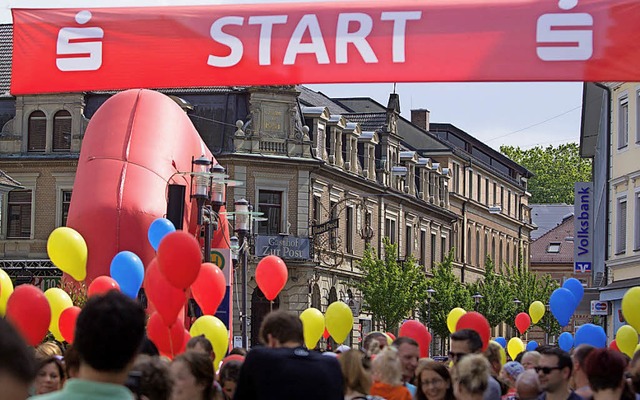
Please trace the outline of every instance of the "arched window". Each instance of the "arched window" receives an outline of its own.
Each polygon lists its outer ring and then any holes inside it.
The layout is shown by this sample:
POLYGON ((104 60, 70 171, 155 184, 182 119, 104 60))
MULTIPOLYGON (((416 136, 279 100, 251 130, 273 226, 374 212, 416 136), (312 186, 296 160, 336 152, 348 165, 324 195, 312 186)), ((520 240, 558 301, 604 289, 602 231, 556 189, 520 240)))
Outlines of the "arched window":
POLYGON ((467 264, 472 264, 472 232, 471 228, 468 229, 467 240, 467 251, 466 249, 467 256, 466 260, 467 264))
POLYGON ((499 242, 498 259, 498 270, 501 270, 503 266, 503 242, 501 238, 499 242))
POLYGON ((489 233, 485 232, 484 241, 484 246, 483 263, 484 263, 489 255, 488 238, 488 234, 489 233))
POLYGON ((52 147, 53 151, 69 151, 71 146, 71 131, 72 121, 71 114, 65 110, 60 110, 54 115, 53 126, 53 136, 52 147))
POLYGON ((506 250, 506 262, 507 266, 511 267, 511 262, 510 264, 511 259, 510 258, 511 252, 510 245, 510 241, 507 241, 506 250))
POLYGON ((492 238, 491 253, 491 259, 495 266, 496 259, 495 256, 496 246, 495 242, 495 238, 492 238))
POLYGON ((28 134, 27 147, 29 152, 44 152, 46 149, 46 114, 42 111, 38 110, 33 112, 29 115, 28 126, 28 134))

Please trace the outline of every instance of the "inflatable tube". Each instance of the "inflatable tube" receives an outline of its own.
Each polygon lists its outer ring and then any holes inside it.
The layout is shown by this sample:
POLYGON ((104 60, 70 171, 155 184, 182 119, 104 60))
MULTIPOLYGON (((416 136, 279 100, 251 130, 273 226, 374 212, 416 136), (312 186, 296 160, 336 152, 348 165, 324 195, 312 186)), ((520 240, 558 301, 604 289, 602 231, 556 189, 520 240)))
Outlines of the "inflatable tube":
MULTIPOLYGON (((119 252, 126 250, 136 253, 146 265, 156 254, 147 239, 147 231, 152 221, 166 215, 168 183, 186 184, 184 228, 195 234, 197 229, 196 208, 189 197, 191 180, 189 174, 179 174, 191 171, 192 157, 213 157, 184 111, 170 98, 158 92, 147 90, 127 90, 113 96, 100 107, 91 120, 87 128, 81 149, 67 225, 76 230, 84 237, 88 247, 87 284, 99 275, 109 275, 111 259, 119 252)), ((216 247, 227 247, 228 239, 228 229, 216 231, 213 241, 216 247)), ((220 226, 226 228, 226 220, 222 219, 220 226)))

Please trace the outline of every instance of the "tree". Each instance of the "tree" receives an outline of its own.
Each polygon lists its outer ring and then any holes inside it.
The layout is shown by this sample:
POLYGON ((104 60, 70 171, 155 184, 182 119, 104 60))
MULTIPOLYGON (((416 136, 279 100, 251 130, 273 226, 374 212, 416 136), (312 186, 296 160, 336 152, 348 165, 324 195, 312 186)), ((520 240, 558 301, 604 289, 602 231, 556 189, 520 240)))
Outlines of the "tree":
MULTIPOLYGON (((433 270, 433 277, 427 280, 427 286, 436 291, 431 299, 431 319, 430 327, 435 334, 443 338, 449 336, 449 331, 447 325, 447 317, 449 313, 453 308, 460 307, 466 309, 470 307, 472 299, 466 287, 460 281, 453 271, 454 250, 452 249, 442 262, 436 265, 433 270)), ((428 321, 429 308, 428 303, 425 301, 419 304, 420 317, 424 321, 428 321)))
POLYGON ((396 245, 392 244, 386 237, 384 243, 384 259, 378 258, 373 250, 369 245, 365 250, 363 259, 358 263, 363 274, 363 279, 355 285, 362 293, 364 302, 363 308, 373 314, 373 322, 386 331, 395 331, 402 320, 407 318, 415 309, 418 301, 424 297, 425 277, 423 270, 411 256, 401 265, 397 260, 398 250, 396 245))
POLYGON ((511 286, 506 278, 502 275, 495 273, 495 266, 490 257, 486 257, 484 276, 476 282, 468 284, 469 293, 473 294, 478 293, 483 296, 478 305, 478 312, 485 316, 492 328, 507 320, 510 314, 510 307, 513 303, 513 294, 511 290, 511 286))
MULTIPOLYGON (((549 302, 549 299, 553 291, 560 286, 557 282, 548 275, 540 276, 523 267, 521 262, 519 266, 507 267, 507 278, 510 285, 510 292, 522 303, 517 307, 510 307, 508 315, 505 321, 515 329, 515 316, 521 312, 528 312, 528 308, 531 303, 535 301, 540 301, 545 304, 549 302)), ((561 327, 550 312, 545 312, 544 316, 536 325, 551 336, 557 334, 561 331, 561 327)))
POLYGON ((551 146, 544 148, 540 146, 525 150, 519 147, 507 146, 501 146, 500 151, 509 158, 531 171, 535 175, 529 180, 528 190, 532 195, 529 202, 534 204, 555 203, 574 204, 574 182, 591 181, 591 160, 580 157, 578 143, 567 143, 557 147, 551 146))

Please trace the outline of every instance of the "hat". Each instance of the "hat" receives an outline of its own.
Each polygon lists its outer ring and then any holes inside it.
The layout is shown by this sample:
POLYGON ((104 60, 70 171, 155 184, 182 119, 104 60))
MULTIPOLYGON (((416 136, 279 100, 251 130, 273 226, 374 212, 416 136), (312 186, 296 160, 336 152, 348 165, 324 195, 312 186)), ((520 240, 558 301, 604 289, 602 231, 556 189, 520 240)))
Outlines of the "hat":
POLYGON ((336 349, 336 353, 343 353, 347 351, 351 350, 351 347, 350 347, 346 345, 341 345, 336 349))
POLYGON ((524 368, 519 362, 513 361, 511 361, 506 363, 503 367, 504 370, 508 376, 515 380, 517 379, 520 374, 524 372, 524 368))

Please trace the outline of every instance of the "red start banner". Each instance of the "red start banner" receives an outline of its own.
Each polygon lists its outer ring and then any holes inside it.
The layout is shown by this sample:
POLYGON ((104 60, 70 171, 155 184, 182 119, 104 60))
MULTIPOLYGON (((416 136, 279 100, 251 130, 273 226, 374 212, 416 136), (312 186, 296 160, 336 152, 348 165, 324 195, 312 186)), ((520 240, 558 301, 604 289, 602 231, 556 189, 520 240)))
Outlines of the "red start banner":
POLYGON ((456 0, 402 1, 360 1, 163 7, 57 9, 13 9, 14 39, 11 91, 13 95, 134 88, 158 88, 226 85, 276 85, 306 83, 385 82, 526 81, 640 81, 640 0, 456 0))

